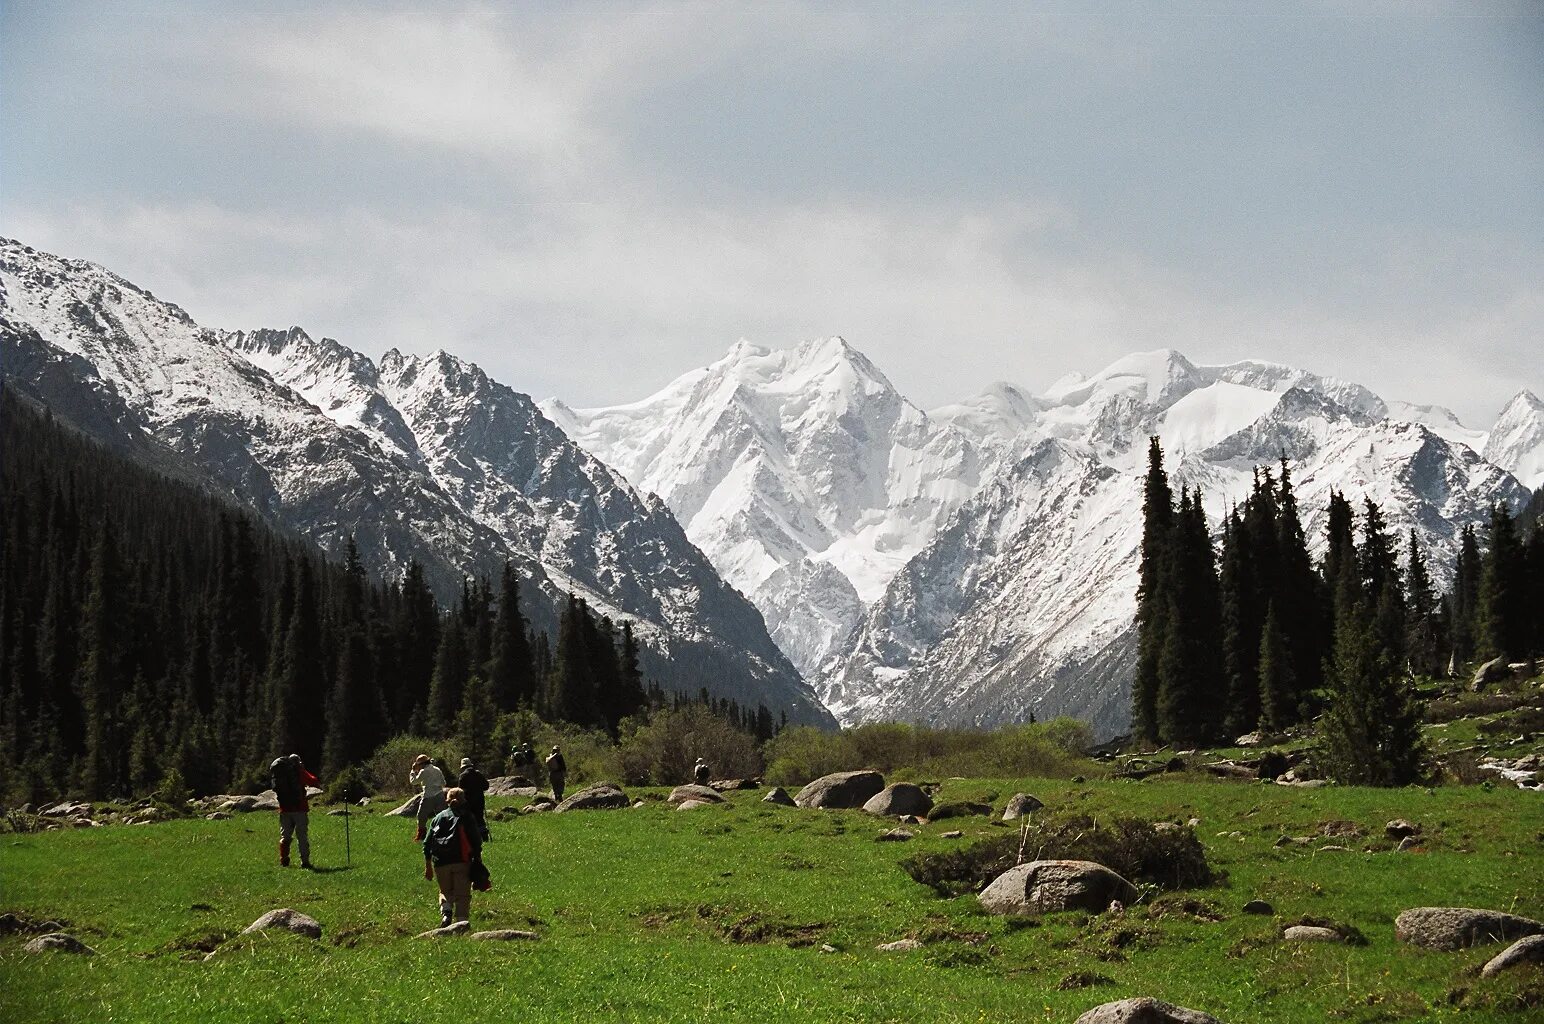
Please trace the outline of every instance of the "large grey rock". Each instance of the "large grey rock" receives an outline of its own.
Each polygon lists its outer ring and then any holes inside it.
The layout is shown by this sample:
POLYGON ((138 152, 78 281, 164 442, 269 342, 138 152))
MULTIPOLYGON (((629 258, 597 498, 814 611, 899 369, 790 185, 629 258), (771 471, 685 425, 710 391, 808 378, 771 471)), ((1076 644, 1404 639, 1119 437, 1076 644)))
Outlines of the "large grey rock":
POLYGON ((1470 690, 1477 692, 1487 685, 1507 678, 1510 673, 1506 659, 1502 656, 1482 664, 1476 671, 1471 681, 1470 690))
POLYGON ((931 797, 917 785, 905 782, 892 784, 867 800, 861 807, 865 812, 876 815, 890 817, 897 817, 909 815, 926 816, 932 808, 933 804, 931 797))
POLYGON ((74 937, 62 932, 57 932, 40 936, 29 941, 23 947, 23 951, 29 953, 66 952, 84 955, 95 955, 95 950, 74 937))
POLYGON ((286 930, 315 939, 321 937, 322 927, 319 922, 309 916, 289 908, 284 908, 267 912, 243 930, 242 934, 250 934, 271 929, 286 930))
POLYGON ((703 803, 728 803, 727 799, 717 790, 707 786, 688 784, 675 787, 666 800, 672 804, 679 804, 693 800, 703 803))
POLYGON ((1043 808, 1043 802, 1031 795, 1024 793, 1016 793, 1009 800, 1002 814, 1002 820, 1007 821, 1013 820, 1043 808))
POLYGON ((554 808, 558 812, 597 809, 617 809, 629 807, 632 803, 622 790, 611 782, 598 782, 567 797, 554 808))
POLYGON ((458 921, 446 926, 419 933, 414 937, 419 939, 430 938, 438 938, 464 934, 470 931, 469 921, 458 921))
POLYGON ((1481 972, 1483 977, 1492 977, 1510 968, 1525 964, 1544 964, 1544 934, 1526 937, 1517 941, 1486 963, 1481 972))
POLYGON ((795 805, 804 808, 858 808, 863 806, 867 800, 883 790, 885 785, 882 775, 873 769, 859 771, 835 773, 821 777, 804 786, 794 798, 795 805))
POLYGON ((537 790, 525 776, 497 776, 489 779, 489 787, 485 795, 492 797, 526 797, 535 795, 537 790))
POLYGON ((1137 997, 1103 1004, 1088 1011, 1077 1018, 1075 1024, 1222 1024, 1219 1020, 1206 1013, 1173 1005, 1148 997, 1137 997))
POLYGON ((1504 913, 1480 909, 1447 907, 1412 908, 1399 914, 1395 922, 1396 936, 1399 941, 1432 949, 1453 950, 1470 947, 1478 944, 1508 940, 1544 933, 1544 925, 1530 919, 1504 913))
POLYGON ((1344 936, 1339 932, 1333 929, 1325 927, 1301 925, 1287 927, 1283 932, 1283 940, 1297 942, 1344 942, 1344 936))
POLYGON ((401 805, 387 812, 385 816, 395 816, 411 818, 416 817, 422 794, 420 793, 414 795, 401 805))
MULTIPOLYGON (((471 933, 469 938, 474 940, 489 941, 533 941, 539 938, 538 934, 534 932, 514 929, 495 929, 471 933)), ((458 924, 465 924, 465 922, 458 922, 458 924)))
POLYGON ((997 877, 977 897, 984 909, 993 914, 1017 914, 1080 909, 1098 913, 1106 909, 1113 900, 1128 904, 1138 899, 1138 892, 1132 884, 1114 871, 1095 862, 1070 860, 1043 860, 1015 866, 997 877))
POLYGON ((762 802, 782 806, 796 806, 792 797, 790 797, 784 788, 780 786, 776 786, 762 798, 762 802))

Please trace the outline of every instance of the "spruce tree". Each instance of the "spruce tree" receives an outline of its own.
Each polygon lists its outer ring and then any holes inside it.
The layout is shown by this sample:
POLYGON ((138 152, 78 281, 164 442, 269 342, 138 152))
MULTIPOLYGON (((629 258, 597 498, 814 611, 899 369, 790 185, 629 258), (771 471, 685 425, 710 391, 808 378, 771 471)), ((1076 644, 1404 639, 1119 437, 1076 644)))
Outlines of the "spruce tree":
POLYGON ((474 673, 467 679, 462 696, 462 703, 456 718, 455 736, 463 756, 470 758, 479 765, 495 764, 500 753, 494 746, 493 735, 498 715, 486 681, 480 673, 474 673))
POLYGON ((1380 507, 1370 499, 1364 499, 1363 543, 1358 553, 1358 564, 1368 605, 1373 610, 1375 636, 1388 663, 1399 666, 1405 662, 1405 640, 1406 632, 1404 588, 1394 539, 1389 533, 1380 507))
POLYGON ((1488 542, 1480 581, 1477 622, 1482 657, 1503 657, 1510 661, 1524 660, 1529 654, 1531 628, 1528 594, 1526 555, 1517 530, 1516 522, 1506 505, 1499 502, 1492 506, 1488 542))
POLYGON ((1431 677, 1440 671, 1439 656, 1440 643, 1438 619, 1438 606, 1435 592, 1416 533, 1412 528, 1408 535, 1407 592, 1406 646, 1411 672, 1431 677))
POLYGON ((1460 533, 1460 548, 1456 564, 1453 588, 1448 599, 1450 628, 1450 645, 1455 666, 1470 661, 1475 657, 1478 639, 1477 623, 1480 583, 1483 567, 1483 558, 1473 524, 1465 524, 1460 533))
POLYGON ((1299 696, 1300 692, 1292 659, 1279 624, 1280 620, 1273 603, 1269 609, 1262 634, 1258 656, 1260 717, 1258 725, 1268 731, 1278 731, 1296 723, 1300 718, 1299 696))
POLYGON ((1159 736, 1158 713, 1159 665, 1165 645, 1170 599, 1167 583, 1167 572, 1174 517, 1173 496, 1164 467, 1160 439, 1155 435, 1150 437, 1147 474, 1144 484, 1143 512, 1144 522, 1140 561, 1137 617, 1138 635, 1137 661, 1132 686, 1132 718, 1134 734, 1141 739, 1154 742, 1159 736))
POLYGON ((1283 458, 1280 464, 1276 496, 1277 572, 1271 591, 1284 644, 1292 663, 1291 681, 1296 690, 1289 703, 1295 703, 1300 717, 1308 715, 1311 694, 1322 686, 1323 666, 1329 647, 1329 626, 1324 587, 1313 566, 1287 461, 1283 458))
POLYGON ((452 615, 447 618, 441 631, 426 708, 426 727, 433 736, 448 736, 454 728, 462 701, 462 692, 470 671, 470 662, 463 625, 459 617, 452 615))
POLYGON ((1226 731, 1235 736, 1254 730, 1260 718, 1260 588, 1248 551, 1251 547, 1244 520, 1234 508, 1225 519, 1220 574, 1223 632, 1224 671, 1228 694, 1227 702, 1226 731))
POLYGON ((512 562, 506 561, 500 581, 497 610, 493 628, 492 649, 488 672, 492 697, 499 710, 506 712, 533 705, 536 694, 536 673, 527 632, 528 624, 521 610, 517 572, 512 562))
POLYGON ((1213 742, 1221 738, 1227 696, 1222 663, 1222 621, 1218 580, 1200 492, 1184 489, 1176 512, 1168 571, 1169 585, 1168 623, 1158 666, 1157 720, 1159 739, 1169 743, 1194 744, 1213 742))
POLYGON ((1341 783, 1380 786, 1397 786, 1419 781, 1426 755, 1420 728, 1420 714, 1410 687, 1397 678, 1376 635, 1374 617, 1357 576, 1343 572, 1336 601, 1335 648, 1327 680, 1331 693, 1329 707, 1320 722, 1321 758, 1325 772, 1341 783))
POLYGON ((121 603, 119 558, 112 523, 104 523, 93 549, 85 603, 81 612, 79 690, 86 717, 85 756, 81 784, 89 797, 99 798, 120 794, 125 779, 127 738, 122 736, 119 723, 124 684, 120 659, 122 640, 118 630, 117 610, 121 603))

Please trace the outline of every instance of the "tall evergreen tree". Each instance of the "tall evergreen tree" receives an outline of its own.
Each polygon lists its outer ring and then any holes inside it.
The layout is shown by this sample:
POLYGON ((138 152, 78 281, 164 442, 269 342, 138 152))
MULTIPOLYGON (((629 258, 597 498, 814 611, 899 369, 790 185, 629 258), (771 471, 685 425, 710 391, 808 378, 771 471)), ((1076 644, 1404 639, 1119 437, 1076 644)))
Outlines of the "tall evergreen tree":
POLYGON ((1176 514, 1170 551, 1168 627, 1158 666, 1157 720, 1160 740, 1182 744, 1216 742, 1221 736, 1227 694, 1222 665, 1222 629, 1219 584, 1200 491, 1183 490, 1176 514))
POLYGON ((1259 722, 1261 686, 1260 668, 1261 642, 1260 582, 1256 576, 1254 564, 1248 553, 1252 547, 1243 518, 1234 508, 1225 519, 1220 574, 1224 671, 1228 693, 1226 731, 1236 736, 1253 730, 1259 722))
POLYGON ((1139 578, 1137 621, 1138 633, 1137 662, 1132 685, 1132 718, 1135 735, 1151 742, 1159 737, 1158 711, 1159 665, 1165 645, 1170 601, 1167 583, 1170 543, 1174 528, 1174 498, 1163 464, 1163 452, 1159 438, 1155 434, 1149 440, 1148 469, 1144 485, 1143 513, 1144 521, 1139 578))
POLYGON ((488 672, 492 698, 499 711, 512 711, 520 707, 533 705, 536 697, 536 671, 527 633, 528 624, 521 610, 517 572, 512 562, 506 561, 500 581, 497 610, 493 629, 492 650, 488 672))
POLYGON ((117 628, 117 611, 123 598, 120 588, 120 570, 113 525, 105 522, 93 549, 85 603, 81 614, 79 688, 86 717, 86 743, 82 784, 89 797, 100 798, 119 794, 126 780, 127 738, 121 735, 119 723, 125 681, 122 677, 121 651, 122 639, 117 628))
POLYGON ((1294 664, 1279 624, 1280 620, 1273 603, 1269 609, 1262 634, 1258 658, 1259 668, 1259 702, 1261 710, 1259 724, 1268 731, 1278 731, 1297 722, 1301 716, 1300 702, 1301 692, 1295 674, 1294 664))
POLYGON ((1297 705, 1299 717, 1308 715, 1311 694, 1322 686, 1324 662, 1329 651, 1329 630, 1324 587, 1316 573, 1308 551, 1306 537, 1288 463, 1283 457, 1277 482, 1276 521, 1278 567, 1271 593, 1284 643, 1292 665, 1290 679, 1296 690, 1291 700, 1297 705))
POLYGON ((1528 656, 1531 627, 1525 550, 1518 533, 1516 522, 1506 505, 1499 502, 1492 506, 1488 540, 1480 582, 1477 621, 1482 656, 1522 660, 1528 656))
POLYGON ((1416 533, 1412 528, 1408 537, 1407 589, 1406 648, 1410 667, 1413 673, 1430 676, 1439 672, 1441 667, 1439 662, 1440 642, 1437 598, 1416 533))
POLYGON ((455 726, 464 688, 471 666, 464 628, 460 617, 452 615, 445 622, 440 635, 426 709, 426 726, 434 736, 448 736, 455 726))
POLYGON ((1460 533, 1460 548, 1455 568, 1454 586, 1448 598, 1450 642, 1453 662, 1460 664, 1475 658, 1478 641, 1477 625, 1481 576, 1483 572, 1483 558, 1474 527, 1466 523, 1460 533))

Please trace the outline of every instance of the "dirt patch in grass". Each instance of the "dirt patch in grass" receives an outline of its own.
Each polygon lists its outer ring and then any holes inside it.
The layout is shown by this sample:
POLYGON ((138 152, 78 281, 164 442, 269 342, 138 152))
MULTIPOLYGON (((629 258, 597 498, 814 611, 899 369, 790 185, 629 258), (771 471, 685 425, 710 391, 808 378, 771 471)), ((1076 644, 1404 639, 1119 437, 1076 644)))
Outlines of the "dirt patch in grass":
POLYGON ((1325 838, 1338 838, 1345 839, 1360 838, 1366 835, 1366 830, 1356 822, 1340 819, 1329 819, 1320 823, 1317 828, 1318 834, 1325 838))
POLYGON ((820 941, 831 926, 825 922, 799 922, 772 914, 713 905, 701 904, 694 907, 662 907, 649 910, 639 915, 636 920, 645 928, 661 929, 680 921, 688 921, 725 941, 736 944, 779 944, 797 948, 814 945, 820 941))
POLYGON ((1194 898, 1175 895, 1163 895, 1154 900, 1148 908, 1148 917, 1152 920, 1171 918, 1187 919, 1201 922, 1212 923, 1225 920, 1225 916, 1213 905, 1194 898))
POLYGON ((57 917, 47 918, 40 918, 21 912, 0 912, 0 935, 21 934, 37 934, 68 930, 70 923, 67 919, 57 917))
POLYGON ((1061 979, 1056 986, 1058 991, 1070 991, 1097 986, 1115 984, 1114 979, 1099 973, 1087 971, 1076 971, 1061 979))
POLYGON ((1104 823, 1083 814, 1031 822, 1019 831, 951 851, 916 855, 899 862, 909 876, 945 897, 980 891, 993 879, 1018 863, 1046 859, 1078 859, 1100 863, 1134 882, 1147 882, 1164 889, 1192 888, 1211 884, 1214 878, 1203 848, 1190 829, 1170 826, 1161 829, 1140 819, 1120 818, 1104 823))
POLYGON ((160 955, 176 955, 181 959, 192 961, 203 959, 205 955, 212 952, 229 939, 232 933, 223 929, 213 931, 196 931, 187 933, 166 944, 160 955))
POLYGON ((1477 728, 1482 735, 1491 736, 1514 733, 1525 734, 1544 731, 1544 709, 1533 707, 1517 709, 1514 713, 1499 716, 1493 720, 1480 723, 1477 728))
POLYGON ((1528 702, 1528 696, 1492 692, 1476 694, 1459 694, 1428 702, 1423 717, 1424 721, 1434 724, 1449 722, 1468 716, 1489 715, 1512 710, 1528 702))

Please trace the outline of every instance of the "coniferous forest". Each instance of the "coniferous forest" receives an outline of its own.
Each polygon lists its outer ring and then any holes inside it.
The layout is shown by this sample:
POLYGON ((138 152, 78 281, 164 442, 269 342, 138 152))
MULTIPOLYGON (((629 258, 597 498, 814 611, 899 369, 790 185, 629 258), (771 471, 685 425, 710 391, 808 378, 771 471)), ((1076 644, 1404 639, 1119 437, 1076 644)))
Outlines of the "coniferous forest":
MULTIPOLYGON (((533 632, 522 612, 518 570, 506 564, 500 580, 468 579, 452 607, 441 607, 415 563, 397 580, 371 580, 351 548, 339 564, 198 488, 160 476, 87 440, 7 389, 0 389, 0 697, 0 792, 26 800, 69 791, 99 798, 148 792, 171 773, 196 794, 265 786, 267 764, 277 753, 298 752, 327 779, 365 761, 385 740, 402 733, 451 739, 482 764, 502 763, 495 724, 514 711, 615 735, 623 720, 672 701, 657 682, 644 683, 631 624, 596 615, 577 596, 568 598, 555 637, 533 632)), ((703 701, 734 725, 767 739, 775 729, 770 712, 708 699, 705 693, 673 701, 703 701)))
POLYGON ((1176 500, 1164 466, 1161 443, 1152 437, 1144 489, 1144 523, 1138 595, 1138 647, 1132 697, 1133 733, 1147 742, 1184 746, 1223 745, 1253 729, 1276 733, 1317 719, 1325 763, 1341 781, 1380 785, 1402 785, 1418 778, 1422 757, 1415 679, 1455 673, 1465 663, 1496 658, 1519 662, 1544 651, 1544 529, 1540 496, 1519 515, 1501 504, 1493 506, 1483 539, 1471 526, 1464 528, 1452 586, 1446 595, 1437 594, 1426 554, 1413 532, 1402 542, 1390 532, 1379 505, 1365 498, 1359 508, 1339 492, 1329 496, 1324 556, 1313 564, 1288 464, 1257 468, 1251 493, 1223 519, 1219 552, 1210 536, 1201 491, 1182 486, 1176 500))

